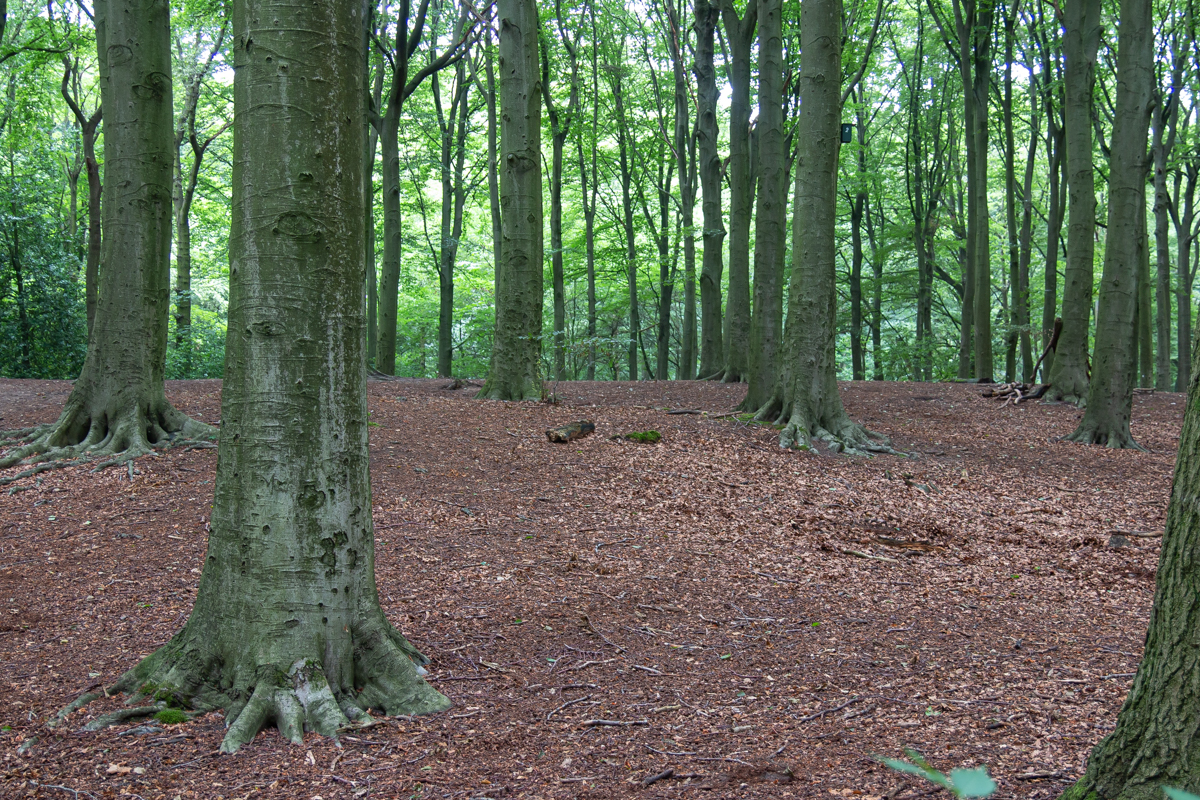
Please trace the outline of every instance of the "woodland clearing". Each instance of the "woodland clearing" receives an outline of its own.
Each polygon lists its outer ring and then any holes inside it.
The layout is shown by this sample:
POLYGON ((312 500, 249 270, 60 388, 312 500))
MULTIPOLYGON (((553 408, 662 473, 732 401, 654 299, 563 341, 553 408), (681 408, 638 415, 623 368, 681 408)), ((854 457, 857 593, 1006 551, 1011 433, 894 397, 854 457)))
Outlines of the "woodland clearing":
MULTIPOLYGON (((429 679, 455 706, 432 717, 384 719, 335 741, 311 735, 297 748, 269 728, 234 756, 216 754, 225 727, 218 712, 173 726, 151 721, 82 733, 87 719, 120 707, 119 699, 95 701, 54 731, 45 719, 90 687, 109 683, 180 629, 190 610, 204 554, 216 451, 175 451, 97 473, 73 467, 22 480, 0 496, 0 793, 5 797, 277 798, 426 797, 804 797, 917 798, 931 789, 874 762, 913 746, 940 768, 986 764, 999 785, 998 798, 1054 798, 1076 777, 1093 745, 1111 728, 1141 656, 1185 397, 1167 392, 1134 396, 1132 432, 1147 453, 1058 442, 1076 428, 1081 412, 1072 406, 984 399, 977 385, 841 383, 846 410, 910 456, 855 457, 779 450, 778 431, 730 416, 746 387, 708 382, 558 383, 559 403, 474 401, 475 385, 448 390, 446 380, 388 380, 369 384, 377 579, 383 607, 396 626, 433 660, 429 679), (547 442, 546 429, 584 419, 595 422, 595 434, 563 445, 547 442), (663 435, 654 445, 614 437, 650 429, 663 435)), ((68 381, 0 380, 0 430, 54 420, 71 388, 68 381)), ((219 421, 220 381, 172 381, 166 396, 181 412, 210 423, 219 421)))

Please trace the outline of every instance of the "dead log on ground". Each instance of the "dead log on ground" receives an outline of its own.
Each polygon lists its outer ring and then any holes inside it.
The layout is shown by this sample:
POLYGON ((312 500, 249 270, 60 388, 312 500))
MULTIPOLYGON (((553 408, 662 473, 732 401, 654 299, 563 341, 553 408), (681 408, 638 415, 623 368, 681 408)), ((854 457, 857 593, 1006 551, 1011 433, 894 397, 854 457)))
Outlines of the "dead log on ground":
POLYGON ((593 422, 586 420, 581 420, 555 428, 547 429, 546 434, 551 443, 567 443, 585 437, 594 432, 595 426, 593 422))

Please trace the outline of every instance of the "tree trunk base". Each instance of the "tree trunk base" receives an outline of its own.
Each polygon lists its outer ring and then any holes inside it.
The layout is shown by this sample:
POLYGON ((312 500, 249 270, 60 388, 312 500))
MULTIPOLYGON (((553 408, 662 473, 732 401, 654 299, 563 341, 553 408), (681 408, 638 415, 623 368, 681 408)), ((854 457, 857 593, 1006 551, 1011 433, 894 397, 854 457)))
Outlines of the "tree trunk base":
POLYGON ((779 438, 779 447, 787 449, 813 450, 816 441, 824 441, 833 451, 849 455, 865 455, 880 454, 903 455, 890 446, 890 439, 850 420, 844 413, 825 419, 801 410, 797 405, 791 408, 784 407, 776 420, 784 426, 779 438))
MULTIPOLYGON (((333 652, 314 639, 311 643, 312 656, 283 664, 262 664, 232 659, 212 649, 211 638, 193 631, 189 625, 105 690, 105 695, 128 694, 130 705, 148 700, 155 703, 102 716, 85 726, 92 731, 130 718, 151 715, 164 708, 184 708, 199 711, 224 710, 227 732, 219 749, 231 754, 250 741, 265 725, 274 724, 283 737, 300 745, 306 730, 333 737, 341 730, 369 718, 368 709, 382 710, 386 715, 419 715, 447 710, 452 703, 422 679, 428 660, 379 614, 379 618, 351 628, 353 665, 326 663, 321 651, 333 652)), ((63 709, 50 722, 51 728, 101 695, 88 693, 63 709)))
POLYGON ((17 441, 21 443, 0 458, 0 469, 26 464, 29 468, 15 475, 0 478, 0 486, 40 472, 99 460, 94 469, 98 470, 179 446, 212 447, 217 431, 214 427, 192 419, 176 409, 162 397, 157 401, 126 403, 115 409, 101 408, 87 399, 72 395, 57 422, 0 434, 0 440, 17 441))
POLYGON ((1083 444, 1104 446, 1113 449, 1132 449, 1144 452, 1148 452, 1133 439, 1129 429, 1128 424, 1104 425, 1097 423, 1088 423, 1085 416, 1085 421, 1070 435, 1063 437, 1063 440, 1083 444))

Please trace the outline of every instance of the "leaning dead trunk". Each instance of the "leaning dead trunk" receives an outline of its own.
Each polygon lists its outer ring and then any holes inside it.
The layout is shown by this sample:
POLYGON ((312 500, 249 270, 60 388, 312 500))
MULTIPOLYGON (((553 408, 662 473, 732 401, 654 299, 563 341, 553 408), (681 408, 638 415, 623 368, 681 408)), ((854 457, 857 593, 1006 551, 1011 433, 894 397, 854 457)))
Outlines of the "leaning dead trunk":
POLYGON ((419 678, 418 665, 426 661, 382 615, 375 584, 368 458, 363 299, 363 126, 345 123, 362 111, 361 5, 328 1, 291 5, 274 0, 242 0, 235 4, 236 107, 229 328, 222 414, 225 430, 220 449, 209 545, 191 618, 169 642, 122 677, 113 688, 164 703, 199 709, 224 708, 228 727, 220 749, 234 752, 266 724, 276 724, 284 737, 299 744, 306 729, 330 736, 372 707, 393 715, 430 712, 448 708, 448 701, 419 678))

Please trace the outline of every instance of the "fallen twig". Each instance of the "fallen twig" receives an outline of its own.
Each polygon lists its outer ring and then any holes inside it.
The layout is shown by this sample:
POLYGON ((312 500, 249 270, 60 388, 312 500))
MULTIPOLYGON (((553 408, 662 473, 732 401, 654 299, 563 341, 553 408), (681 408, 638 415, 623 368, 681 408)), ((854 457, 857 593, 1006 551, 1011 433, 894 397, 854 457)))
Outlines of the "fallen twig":
POLYGON ((547 721, 556 713, 569 707, 575 705, 588 701, 592 698, 592 695, 587 695, 567 702, 550 711, 546 716, 547 721))
POLYGON ((584 727, 621 727, 649 725, 649 719, 629 721, 606 720, 600 719, 594 719, 583 722, 584 727))
POLYGON ((814 720, 822 717, 826 715, 843 709, 863 699, 862 696, 856 696, 835 707, 823 710, 801 718, 797 722, 802 723, 814 720))

